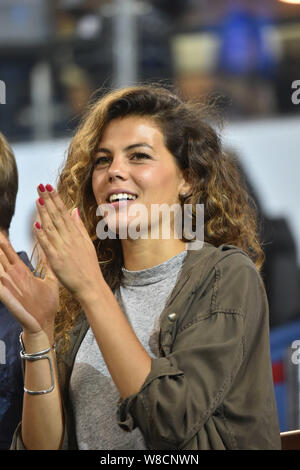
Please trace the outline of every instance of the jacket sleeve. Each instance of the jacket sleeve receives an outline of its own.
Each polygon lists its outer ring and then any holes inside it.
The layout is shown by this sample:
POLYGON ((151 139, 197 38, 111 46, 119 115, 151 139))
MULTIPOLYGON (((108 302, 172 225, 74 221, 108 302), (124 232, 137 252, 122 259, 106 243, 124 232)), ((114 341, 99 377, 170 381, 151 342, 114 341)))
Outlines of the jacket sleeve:
POLYGON ((17 427, 14 433, 10 448, 10 450, 26 450, 26 449, 23 442, 21 434, 21 427, 22 423, 20 422, 17 427))
POLYGON ((166 357, 151 358, 151 370, 139 392, 120 401, 117 413, 118 425, 125 430, 130 431, 138 426, 143 434, 149 449, 182 449, 204 425, 208 419, 222 402, 239 370, 244 358, 245 344, 253 329, 257 329, 259 312, 265 306, 261 279, 253 263, 242 255, 233 255, 222 260, 214 267, 210 283, 204 290, 200 286, 189 308, 188 320, 179 326, 171 351, 166 357), (246 325, 246 318, 250 311, 252 316, 251 322, 246 325))

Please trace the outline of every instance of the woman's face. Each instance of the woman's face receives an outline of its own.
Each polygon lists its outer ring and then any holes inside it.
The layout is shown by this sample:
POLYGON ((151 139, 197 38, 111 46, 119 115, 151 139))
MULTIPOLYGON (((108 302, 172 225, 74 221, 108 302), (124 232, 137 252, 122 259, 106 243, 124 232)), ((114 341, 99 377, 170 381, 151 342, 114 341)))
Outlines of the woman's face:
MULTIPOLYGON (((108 204, 114 208, 118 221, 116 229, 120 230, 120 224, 127 225, 136 217, 128 217, 127 211, 133 212, 133 205, 142 204, 148 215, 147 223, 149 227, 152 204, 166 204, 171 205, 179 202, 178 194, 189 189, 183 177, 182 171, 177 167, 173 156, 164 145, 163 135, 152 119, 145 117, 128 116, 129 117, 113 119, 106 127, 94 157, 94 168, 92 178, 92 186, 97 205, 108 204), (110 195, 119 193, 129 193, 136 196, 135 200, 131 199, 119 202, 110 200, 110 195)), ((145 222, 145 214, 143 210, 143 217, 145 222)), ((109 216, 107 222, 109 226, 109 216)))

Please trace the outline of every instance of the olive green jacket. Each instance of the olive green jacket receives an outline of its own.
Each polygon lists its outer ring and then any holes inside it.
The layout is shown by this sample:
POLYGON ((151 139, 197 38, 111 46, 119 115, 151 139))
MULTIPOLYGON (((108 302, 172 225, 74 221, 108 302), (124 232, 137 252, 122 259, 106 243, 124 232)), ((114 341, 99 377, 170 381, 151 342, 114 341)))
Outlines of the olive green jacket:
MULTIPOLYGON (((162 450, 181 449, 191 450, 210 449, 281 449, 280 435, 274 390, 270 355, 268 303, 263 282, 255 266, 245 252, 232 245, 222 245, 217 248, 205 242, 201 250, 188 250, 180 275, 161 316, 161 326, 159 340, 159 357, 151 359, 151 370, 138 393, 116 403, 116 418, 121 428, 129 432, 138 426, 144 437, 148 449, 162 450)), ((64 443, 70 449, 77 449, 74 419, 69 396, 69 382, 76 354, 89 326, 83 313, 72 331, 70 351, 64 355, 58 355, 57 361, 66 421, 64 443)), ((24 449, 21 437, 21 422, 15 433, 11 449, 24 449)))

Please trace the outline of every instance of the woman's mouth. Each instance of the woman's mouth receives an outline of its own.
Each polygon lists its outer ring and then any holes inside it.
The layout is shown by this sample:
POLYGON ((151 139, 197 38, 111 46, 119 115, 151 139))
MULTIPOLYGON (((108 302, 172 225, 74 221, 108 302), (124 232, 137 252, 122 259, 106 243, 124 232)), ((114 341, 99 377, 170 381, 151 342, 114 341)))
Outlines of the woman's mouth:
POLYGON ((128 199, 122 199, 124 200, 119 200, 108 203, 115 208, 124 207, 128 206, 134 202, 136 200, 128 199))
POLYGON ((117 194, 111 194, 107 200, 108 203, 115 208, 123 207, 124 206, 128 206, 136 200, 138 196, 133 194, 125 193, 121 193, 117 194))

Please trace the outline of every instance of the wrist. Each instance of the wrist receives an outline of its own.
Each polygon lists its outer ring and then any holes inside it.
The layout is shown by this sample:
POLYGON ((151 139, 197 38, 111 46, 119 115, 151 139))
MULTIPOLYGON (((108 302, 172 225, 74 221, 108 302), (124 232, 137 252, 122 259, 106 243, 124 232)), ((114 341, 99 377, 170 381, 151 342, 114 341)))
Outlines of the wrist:
POLYGON ((48 348, 53 346, 54 342, 50 340, 49 336, 42 330, 39 332, 34 333, 24 330, 22 334, 22 339, 24 344, 25 350, 27 354, 32 354, 48 348))
POLYGON ((76 297, 80 304, 83 310, 93 305, 98 304, 99 306, 99 301, 102 297, 108 287, 107 283, 103 280, 103 281, 97 283, 96 285, 90 286, 84 290, 81 291, 76 297))

